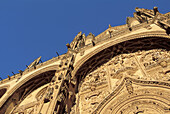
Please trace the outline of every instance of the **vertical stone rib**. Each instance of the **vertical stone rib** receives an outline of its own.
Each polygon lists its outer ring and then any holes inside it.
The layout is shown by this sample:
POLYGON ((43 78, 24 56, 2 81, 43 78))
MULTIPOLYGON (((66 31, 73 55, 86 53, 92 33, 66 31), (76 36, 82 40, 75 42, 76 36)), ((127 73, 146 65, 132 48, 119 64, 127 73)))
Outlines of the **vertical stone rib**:
POLYGON ((136 62, 137 60, 137 64, 139 68, 142 72, 143 76, 147 77, 147 74, 144 67, 139 61, 135 53, 135 57, 134 55, 136 62))

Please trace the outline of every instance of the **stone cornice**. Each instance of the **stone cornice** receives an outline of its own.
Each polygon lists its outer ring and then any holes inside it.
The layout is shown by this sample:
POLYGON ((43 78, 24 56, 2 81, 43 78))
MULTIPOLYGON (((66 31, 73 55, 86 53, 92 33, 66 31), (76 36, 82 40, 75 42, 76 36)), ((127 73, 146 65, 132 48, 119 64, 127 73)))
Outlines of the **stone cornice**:
MULTIPOLYGON (((53 58, 49 60, 44 62, 37 65, 36 68, 32 67, 29 69, 25 69, 22 74, 22 76, 27 75, 27 74, 39 69, 49 65, 55 62, 58 62, 64 59, 64 56, 66 56, 66 54, 64 54, 58 57, 53 57, 53 58)), ((9 82, 16 79, 21 78, 21 74, 19 73, 17 74, 16 74, 10 77, 10 80, 7 78, 0 81, 0 85, 4 84, 5 83, 9 82)), ((58 67, 59 65, 57 67, 59 71, 59 69, 64 70, 58 67)))

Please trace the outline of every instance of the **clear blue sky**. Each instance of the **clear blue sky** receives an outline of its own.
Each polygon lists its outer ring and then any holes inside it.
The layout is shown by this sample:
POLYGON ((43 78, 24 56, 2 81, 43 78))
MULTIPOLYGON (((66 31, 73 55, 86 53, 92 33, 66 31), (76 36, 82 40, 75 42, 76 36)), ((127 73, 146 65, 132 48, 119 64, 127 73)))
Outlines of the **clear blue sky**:
POLYGON ((0 57, 0 77, 5 78, 9 75, 11 76, 13 74, 10 72, 18 73, 18 70, 23 70, 26 68, 25 65, 29 65, 33 60, 42 55, 42 61, 46 61, 56 56, 56 50, 60 55, 67 52, 66 43, 70 43, 80 30, 87 35, 91 32, 96 35, 97 35, 107 29, 109 24, 115 26, 125 24, 126 16, 132 16, 135 8, 136 7, 151 9, 156 5, 161 13, 166 13, 170 11, 170 0, 0 0, 0 57))

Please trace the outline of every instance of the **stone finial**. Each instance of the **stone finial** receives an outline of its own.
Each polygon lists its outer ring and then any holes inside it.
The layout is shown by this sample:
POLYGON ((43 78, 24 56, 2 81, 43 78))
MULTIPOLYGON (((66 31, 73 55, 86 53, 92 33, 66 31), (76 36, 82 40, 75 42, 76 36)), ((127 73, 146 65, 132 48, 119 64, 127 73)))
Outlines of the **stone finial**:
POLYGON ((96 39, 95 38, 95 36, 90 32, 88 36, 87 36, 85 41, 85 45, 91 45, 92 44, 92 40, 96 39))
POLYGON ((21 70, 19 70, 19 73, 24 72, 21 70))
POLYGON ((155 16, 158 11, 159 13, 158 8, 158 7, 154 7, 153 10, 154 12, 154 14, 155 16))
POLYGON ((128 27, 130 26, 129 23, 129 17, 126 18, 126 23, 128 27))
POLYGON ((20 75, 22 75, 23 71, 21 70, 19 70, 20 75))
POLYGON ((137 12, 139 8, 137 7, 135 9, 137 12))
POLYGON ((69 43, 66 44, 66 45, 68 49, 71 48, 69 43))
POLYGON ((7 75, 9 80, 12 78, 8 75, 7 75))
POLYGON ((94 39, 95 37, 95 35, 90 32, 86 38, 90 38, 94 39))
POLYGON ((26 64, 27 69, 30 69, 32 67, 36 68, 36 64, 37 65, 41 62, 42 64, 41 57, 42 56, 39 57, 32 62, 28 67, 26 64))
POLYGON ((83 39, 84 38, 86 37, 84 32, 82 35, 83 39))
POLYGON ((153 9, 153 10, 157 10, 158 12, 158 7, 155 6, 153 9))
POLYGON ((82 34, 82 31, 81 31, 76 35, 79 36, 82 34))
POLYGON ((109 23, 109 28, 111 28, 112 27, 109 23))
POLYGON ((75 38, 77 41, 82 34, 81 30, 75 37, 75 38))
POLYGON ((128 27, 130 31, 132 31, 131 27, 132 21, 133 18, 129 17, 127 17, 126 20, 127 27, 128 27))
POLYGON ((93 34, 90 32, 88 36, 92 36, 93 34))

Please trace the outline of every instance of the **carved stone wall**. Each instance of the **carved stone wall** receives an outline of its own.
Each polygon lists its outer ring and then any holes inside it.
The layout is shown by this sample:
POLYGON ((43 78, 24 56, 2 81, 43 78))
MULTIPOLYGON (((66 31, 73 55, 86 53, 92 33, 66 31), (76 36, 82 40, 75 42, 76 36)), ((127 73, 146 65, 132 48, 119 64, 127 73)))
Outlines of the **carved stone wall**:
MULTIPOLYGON (((159 40, 155 38, 147 39, 143 39, 128 41, 114 46, 107 49, 103 51, 101 55, 99 53, 98 57, 95 57, 86 63, 86 71, 81 70, 82 74, 86 74, 81 82, 77 99, 78 99, 77 108, 77 113, 85 114, 86 113, 93 113, 102 103, 106 98, 110 96, 113 91, 116 92, 116 90, 122 88, 124 84, 126 89, 121 90, 120 93, 116 93, 118 98, 115 98, 114 102, 122 101, 126 102, 123 100, 132 96, 131 95, 137 98, 141 92, 143 92, 141 100, 129 101, 129 105, 123 106, 126 109, 122 109, 117 112, 112 111, 116 106, 111 105, 112 109, 106 109, 111 111, 107 113, 112 113, 114 114, 119 112, 120 114, 139 113, 147 113, 152 112, 159 113, 163 113, 167 112, 161 107, 165 104, 158 103, 157 99, 153 100, 149 100, 152 98, 145 98, 146 94, 145 96, 146 91, 147 91, 154 96, 156 91, 161 94, 164 93, 162 97, 166 98, 169 103, 169 99, 168 94, 168 90, 162 90, 162 88, 154 87, 156 88, 145 87, 145 89, 142 89, 143 87, 136 85, 134 86, 131 80, 126 79, 123 85, 121 85, 123 80, 127 77, 137 80, 154 81, 159 81, 168 82, 170 78, 170 73, 169 75, 170 67, 170 58, 169 43, 165 44, 158 43, 159 40), (101 65, 98 65, 99 61, 108 61, 101 65), (102 60, 94 61, 99 58, 102 60), (118 100, 120 96, 123 99, 118 100), (108 60, 108 55, 111 58, 108 60), (105 55, 107 56, 102 56, 105 55)), ((166 105, 164 108, 168 108, 166 105)), ((85 69, 85 67, 82 68, 85 69)))
POLYGON ((170 66, 170 13, 163 14, 159 13, 158 8, 154 6, 153 10, 138 8, 135 9, 134 17, 127 17, 126 24, 124 25, 113 27, 109 24, 109 28, 102 33, 95 37, 91 32, 87 37, 81 32, 78 33, 70 44, 66 44, 68 49, 67 53, 60 55, 56 52, 58 56, 51 59, 45 62, 41 63, 41 56, 33 61, 24 71, 19 70, 19 73, 0 81, 0 114, 143 114, 170 114, 170 66))
POLYGON ((19 88, 8 100, 3 107, 1 107, 0 113, 27 113, 29 112, 31 114, 36 113, 37 107, 39 106, 40 102, 39 102, 43 95, 44 95, 46 88, 47 84, 51 81, 51 79, 54 75, 55 71, 51 71, 41 74, 34 78, 30 80, 19 88))

